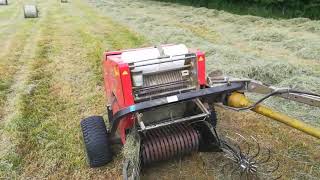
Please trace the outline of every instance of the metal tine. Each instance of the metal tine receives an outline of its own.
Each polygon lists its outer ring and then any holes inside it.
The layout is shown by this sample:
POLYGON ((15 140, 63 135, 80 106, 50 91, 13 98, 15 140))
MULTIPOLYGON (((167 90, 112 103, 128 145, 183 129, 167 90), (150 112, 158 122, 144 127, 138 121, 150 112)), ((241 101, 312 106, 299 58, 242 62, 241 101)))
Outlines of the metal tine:
POLYGON ((239 155, 241 159, 243 156, 243 155, 240 145, 236 143, 234 143, 236 146, 239 152, 235 151, 238 153, 238 157, 239 155))
POLYGON ((241 157, 243 157, 242 151, 240 145, 237 143, 233 143, 236 144, 238 151, 239 149, 238 155, 241 157))
POLYGON ((242 178, 243 174, 244 171, 240 170, 240 180, 242 178))
POLYGON ((229 152, 229 156, 231 153, 232 157, 234 157, 237 161, 234 162, 239 162, 241 158, 240 156, 239 158, 239 156, 235 150, 228 145, 227 144, 224 144, 227 148, 228 149, 224 148, 223 150, 228 152, 224 152, 226 153, 229 152))
POLYGON ((269 173, 272 173, 278 170, 278 169, 280 165, 279 161, 276 161, 277 163, 276 169, 275 167, 273 170, 266 171, 269 173))
POLYGON ((263 164, 269 162, 269 161, 271 158, 271 150, 268 148, 267 147, 268 153, 268 158, 262 161, 263 160, 260 161, 258 161, 254 164, 263 164))
POLYGON ((225 157, 236 163, 238 163, 238 162, 235 158, 230 156, 227 156, 225 157))
POLYGON ((246 180, 249 180, 249 175, 250 175, 247 171, 246 176, 246 180))
POLYGON ((224 175, 225 173, 225 168, 229 166, 227 165, 232 165, 233 168, 233 163, 226 163, 226 164, 222 166, 222 171, 224 175))
POLYGON ((234 177, 234 175, 233 177, 234 173, 238 171, 241 167, 239 165, 236 169, 235 167, 231 173, 231 178, 234 177))
MULTIPOLYGON (((273 177, 270 179, 275 180, 280 179, 282 176, 283 175, 280 175, 274 178, 273 177)), ((266 176, 268 176, 269 179, 271 174, 269 173, 264 173, 260 172, 260 174, 262 174, 266 176)))
MULTIPOLYGON (((266 172, 266 173, 261 172, 259 173, 267 176, 269 176, 276 171, 277 171, 280 165, 280 164, 277 160, 277 164, 276 168, 275 168, 272 170, 266 172)), ((278 176, 272 179, 275 179, 273 180, 279 179, 283 176, 281 175, 278 176)))
POLYGON ((228 154, 230 158, 231 157, 235 158, 236 161, 234 162, 239 162, 240 161, 240 157, 235 154, 234 151, 226 149, 223 149, 227 152, 225 152, 228 157, 228 154))
POLYGON ((231 147, 232 146, 227 145, 227 143, 224 143, 224 145, 225 145, 229 148, 236 154, 241 157, 243 157, 241 155, 242 153, 240 147, 236 142, 235 140, 227 136, 227 138, 234 142, 233 145, 234 143, 237 147, 239 151, 240 152, 238 152, 231 147))
POLYGON ((249 155, 250 151, 250 146, 246 138, 240 134, 238 133, 234 133, 241 137, 244 141, 248 148, 247 153, 244 155, 249 156, 250 154, 249 155))
POLYGON ((254 175, 255 179, 258 179, 257 169, 256 168, 254 172, 253 173, 251 168, 249 172, 253 177, 254 175))
POLYGON ((256 139, 252 136, 251 137, 255 142, 257 145, 258 150, 256 154, 250 158, 248 159, 250 160, 254 160, 257 156, 258 158, 258 156, 260 153, 260 146, 256 139))
POLYGON ((256 174, 257 174, 257 169, 251 169, 250 168, 249 173, 256 174))

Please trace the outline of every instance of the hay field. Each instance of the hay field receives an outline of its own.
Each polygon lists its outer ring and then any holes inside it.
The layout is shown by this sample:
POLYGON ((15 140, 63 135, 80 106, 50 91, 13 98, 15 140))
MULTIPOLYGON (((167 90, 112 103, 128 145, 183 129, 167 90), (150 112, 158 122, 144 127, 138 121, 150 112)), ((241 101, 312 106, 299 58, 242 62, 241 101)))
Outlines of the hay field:
MULTIPOLYGON (((104 49, 120 49, 164 43, 185 43, 190 47, 202 49, 207 52, 207 64, 210 70, 221 69, 224 73, 235 76, 250 77, 270 84, 282 86, 292 86, 320 93, 320 22, 306 19, 276 20, 250 16, 239 16, 220 11, 189 7, 174 4, 143 0, 73 0, 69 3, 62 4, 58 1, 37 0, 41 18, 24 20, 22 9, 23 0, 11 0, 9 6, 0 6, 0 145, 0 179, 121 179, 122 158, 121 152, 110 165, 97 169, 91 169, 87 167, 79 125, 80 119, 89 115, 105 113, 105 105, 101 73, 101 54, 104 49)), ((275 156, 282 164, 280 172, 286 179, 318 179, 320 175, 320 141, 251 112, 235 113, 218 108, 220 132, 227 134, 234 132, 255 136, 265 147, 269 147, 276 152, 275 156)), ((156 177, 160 179, 225 179, 219 170, 224 159, 218 154, 201 153, 192 156, 155 165, 144 172, 144 179, 152 179, 156 177)), ((320 127, 320 110, 276 99, 266 103, 276 108, 320 127)))
POLYGON ((75 0, 70 3, 62 4, 58 1, 47 1, 43 0, 37 2, 41 13, 38 19, 24 19, 22 9, 23 1, 17 1, 9 5, 8 10, 4 7, 0 7, 1 25, 6 27, 0 29, 1 33, 8 33, 1 36, 0 79, 1 86, 0 123, 0 179, 41 179, 45 178, 56 179, 66 178, 70 179, 111 178, 120 179, 119 160, 116 156, 114 163, 108 167, 92 170, 87 167, 79 126, 80 119, 91 114, 102 114, 105 108, 100 65, 101 61, 101 53, 106 48, 115 49, 141 46, 143 38, 123 26, 119 25, 109 18, 98 14, 96 10, 89 8, 85 1, 75 0), (17 22, 6 21, 7 17, 12 18, 17 22), (7 48, 3 48, 5 44, 7 48))
MULTIPOLYGON (((184 43, 191 47, 198 48, 206 52, 207 58, 208 71, 219 69, 228 75, 238 77, 247 77, 258 80, 275 86, 294 87, 305 90, 311 90, 320 94, 320 21, 311 21, 307 19, 276 20, 250 16, 243 16, 235 15, 225 12, 212 9, 198 8, 176 4, 146 0, 93 0, 93 4, 106 14, 113 17, 132 28, 146 37, 152 44, 163 43, 184 43)), ((286 112, 304 120, 319 125, 318 121, 320 114, 318 109, 281 102, 281 106, 278 106, 279 101, 268 103, 283 112, 286 112)))
MULTIPOLYGON (((320 93, 320 22, 302 18, 286 20, 279 20, 250 16, 240 16, 212 9, 198 8, 176 4, 147 0, 88 0, 105 14, 130 27, 140 34, 144 35, 151 44, 168 43, 183 43, 191 47, 206 51, 208 72, 219 69, 228 75, 238 77, 246 77, 262 81, 268 84, 281 87, 291 87, 320 93)), ((236 113, 220 110, 221 125, 220 131, 226 131, 226 133, 237 132, 257 136, 264 145, 272 148, 277 153, 277 157, 283 165, 280 171, 286 178, 301 178, 310 179, 320 177, 319 171, 320 165, 319 158, 320 142, 288 128, 280 124, 272 122, 268 119, 251 113, 236 113), (240 129, 236 124, 240 123, 240 129)), ((220 163, 207 164, 203 167, 198 161, 205 161, 211 158, 216 159, 205 154, 195 158, 199 160, 183 162, 188 167, 180 168, 181 164, 177 163, 167 168, 161 166, 147 172, 159 172, 160 177, 189 179, 191 174, 196 174, 201 180, 212 176, 223 178, 218 170, 220 163), (167 174, 179 168, 181 172, 177 175, 167 174), (199 167, 191 172, 189 167, 199 167)), ((266 104, 280 111, 314 125, 320 127, 320 109, 274 98, 267 101, 266 104)), ((259 96, 253 95, 253 100, 259 96)))

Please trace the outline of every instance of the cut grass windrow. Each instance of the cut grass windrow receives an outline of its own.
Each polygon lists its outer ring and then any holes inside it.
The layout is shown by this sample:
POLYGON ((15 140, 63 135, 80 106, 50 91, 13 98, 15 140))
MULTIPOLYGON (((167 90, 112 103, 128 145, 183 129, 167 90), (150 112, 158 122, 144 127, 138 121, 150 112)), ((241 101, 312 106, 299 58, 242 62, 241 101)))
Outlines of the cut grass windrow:
POLYGON ((81 118, 93 114, 102 114, 104 110, 104 100, 102 87, 101 58, 102 52, 107 47, 111 49, 134 47, 140 45, 144 42, 142 38, 129 30, 105 17, 97 15, 95 11, 87 7, 80 1, 73 1, 75 5, 63 7, 58 4, 53 4, 50 8, 45 21, 41 28, 40 37, 28 77, 27 86, 32 88, 27 93, 23 94, 19 100, 18 115, 5 126, 6 135, 9 135, 11 140, 14 145, 10 152, 4 155, 0 167, 1 177, 38 178, 54 178, 73 177, 77 179, 94 177, 119 177, 119 159, 106 168, 93 170, 88 170, 82 145, 79 123, 81 118), (85 19, 78 19, 75 14, 84 15, 85 19), (94 31, 103 32, 98 34, 94 31))
POLYGON ((3 112, 2 112, 4 104, 6 101, 6 97, 10 91, 10 88, 13 83, 15 73, 19 70, 19 66, 23 65, 23 60, 21 56, 23 55, 26 45, 29 39, 32 38, 32 33, 35 31, 33 30, 39 26, 34 26, 35 21, 28 21, 21 23, 19 27, 20 31, 16 33, 14 37, 11 38, 13 39, 9 39, 9 44, 7 48, 4 46, 0 54, 0 119, 2 119, 3 112))
MULTIPOLYGON (((0 143, 3 147, 0 152, 0 178, 12 178, 17 176, 21 166, 23 154, 28 151, 30 146, 21 146, 21 142, 28 144, 32 141, 32 138, 28 138, 27 134, 29 133, 27 119, 21 119, 24 121, 20 121, 20 118, 27 114, 29 119, 33 115, 28 112, 29 107, 25 108, 23 105, 29 101, 29 98, 33 92, 33 88, 28 91, 27 85, 31 79, 36 78, 35 74, 30 75, 30 70, 38 73, 38 69, 43 62, 41 60, 45 59, 41 42, 38 44, 38 36, 40 25, 43 21, 30 20, 32 21, 26 21, 22 24, 26 24, 18 32, 11 45, 12 50, 17 52, 9 54, 14 56, 8 56, 6 61, 2 61, 5 66, 5 70, 12 70, 10 71, 1 71, 7 75, 2 77, 3 82, 7 82, 7 86, 3 90, 2 102, 6 101, 6 106, 2 108, 6 108, 6 113, 1 122, 0 143), (35 48, 37 49, 36 54, 40 54, 38 56, 34 56, 35 48), (9 90, 10 88, 10 93, 5 93, 9 90), (35 59, 40 59, 39 61, 35 61, 35 59), (29 81, 25 78, 30 78, 29 81)), ((38 105, 36 103, 32 105, 38 105)), ((44 17, 45 13, 43 13, 44 17)))

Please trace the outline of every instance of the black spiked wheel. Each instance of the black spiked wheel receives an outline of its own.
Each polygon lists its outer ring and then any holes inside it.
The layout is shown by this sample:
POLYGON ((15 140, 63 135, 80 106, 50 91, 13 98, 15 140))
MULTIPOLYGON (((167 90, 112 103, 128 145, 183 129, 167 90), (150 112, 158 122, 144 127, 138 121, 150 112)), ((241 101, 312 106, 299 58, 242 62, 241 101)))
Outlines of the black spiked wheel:
POLYGON ((83 136, 83 138, 86 150, 89 163, 90 167, 99 167, 105 165, 111 161, 112 160, 112 156, 111 145, 109 142, 107 131, 103 118, 100 116, 92 116, 87 118, 86 118, 81 121, 81 125, 83 136))

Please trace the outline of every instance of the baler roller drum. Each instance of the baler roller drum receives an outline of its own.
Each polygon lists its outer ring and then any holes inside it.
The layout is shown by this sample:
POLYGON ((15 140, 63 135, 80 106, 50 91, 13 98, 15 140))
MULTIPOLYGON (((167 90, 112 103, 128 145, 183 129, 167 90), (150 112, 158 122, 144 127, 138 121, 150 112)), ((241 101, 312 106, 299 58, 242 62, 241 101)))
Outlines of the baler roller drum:
POLYGON ((183 79, 183 78, 180 71, 168 71, 164 73, 159 73, 151 75, 146 75, 143 80, 144 81, 143 84, 145 87, 157 85, 161 84, 165 84, 175 82, 184 80, 183 79))
POLYGON ((142 163, 145 165, 155 162, 169 159, 177 156, 181 156, 192 153, 197 151, 199 146, 199 140, 200 136, 197 130, 195 130, 192 126, 188 126, 184 124, 179 124, 177 125, 173 125, 162 128, 155 129, 145 132, 143 136, 142 149, 142 163))
POLYGON ((144 73, 143 78, 143 86, 139 87, 139 86, 134 87, 135 100, 138 101, 144 99, 152 98, 173 93, 177 93, 180 91, 178 90, 184 91, 187 89, 195 89, 196 86, 192 82, 190 78, 189 70, 185 70, 189 74, 184 76, 183 75, 181 70, 173 70, 160 73, 145 75, 144 73))

